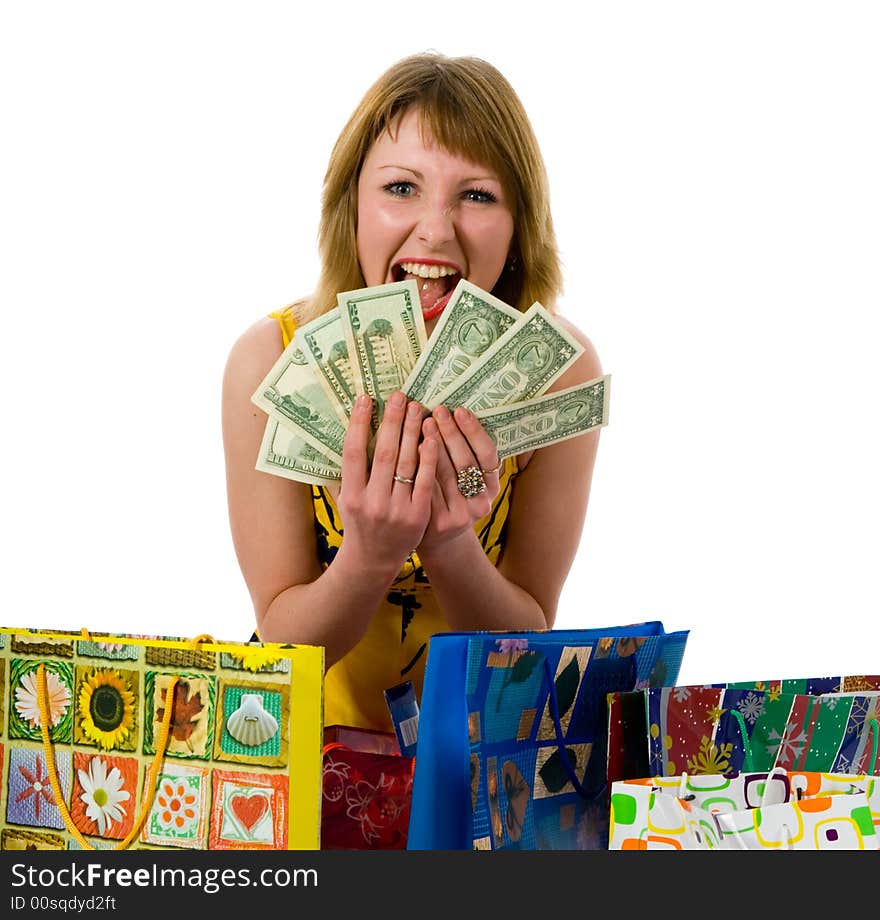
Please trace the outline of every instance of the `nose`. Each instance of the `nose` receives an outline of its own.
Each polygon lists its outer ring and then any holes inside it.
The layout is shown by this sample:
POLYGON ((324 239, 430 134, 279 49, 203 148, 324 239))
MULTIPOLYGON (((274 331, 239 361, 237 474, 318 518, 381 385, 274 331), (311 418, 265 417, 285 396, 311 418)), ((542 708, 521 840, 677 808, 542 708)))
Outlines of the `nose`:
POLYGON ((454 211, 447 203, 435 202, 437 203, 426 202, 419 216, 416 232, 419 240, 432 248, 438 248, 455 237, 454 211))

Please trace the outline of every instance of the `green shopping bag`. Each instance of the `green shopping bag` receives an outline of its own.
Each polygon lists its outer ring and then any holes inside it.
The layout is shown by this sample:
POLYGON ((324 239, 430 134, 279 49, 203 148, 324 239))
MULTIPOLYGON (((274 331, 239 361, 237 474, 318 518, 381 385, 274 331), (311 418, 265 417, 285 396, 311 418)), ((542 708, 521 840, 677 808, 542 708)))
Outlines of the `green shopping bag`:
POLYGON ((872 742, 871 725, 880 718, 880 677, 856 676, 689 686, 652 687, 614 695, 609 701, 609 776, 612 780, 644 776, 769 770, 775 766, 797 770, 845 773, 874 772, 875 766, 869 763, 872 742))

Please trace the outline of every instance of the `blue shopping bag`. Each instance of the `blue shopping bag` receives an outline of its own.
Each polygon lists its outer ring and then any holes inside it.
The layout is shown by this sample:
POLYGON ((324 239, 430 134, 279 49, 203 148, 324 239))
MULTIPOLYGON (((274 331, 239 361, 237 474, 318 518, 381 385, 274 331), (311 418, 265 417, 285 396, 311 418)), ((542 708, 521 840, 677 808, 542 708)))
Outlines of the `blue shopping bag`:
POLYGON ((608 817, 606 753, 607 731, 607 693, 675 682, 689 632, 666 633, 661 623, 656 622, 588 629, 460 632, 436 634, 430 638, 422 698, 407 849, 602 849, 607 845, 608 817))

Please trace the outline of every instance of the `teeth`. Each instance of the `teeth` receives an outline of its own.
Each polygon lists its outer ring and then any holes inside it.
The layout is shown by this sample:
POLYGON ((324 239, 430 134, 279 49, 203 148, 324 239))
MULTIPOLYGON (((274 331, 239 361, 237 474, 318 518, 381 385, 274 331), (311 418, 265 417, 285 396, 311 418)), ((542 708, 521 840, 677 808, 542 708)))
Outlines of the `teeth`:
POLYGON ((423 278, 430 278, 434 279, 456 274, 456 270, 448 266, 431 265, 415 262, 401 263, 401 267, 406 273, 423 278))

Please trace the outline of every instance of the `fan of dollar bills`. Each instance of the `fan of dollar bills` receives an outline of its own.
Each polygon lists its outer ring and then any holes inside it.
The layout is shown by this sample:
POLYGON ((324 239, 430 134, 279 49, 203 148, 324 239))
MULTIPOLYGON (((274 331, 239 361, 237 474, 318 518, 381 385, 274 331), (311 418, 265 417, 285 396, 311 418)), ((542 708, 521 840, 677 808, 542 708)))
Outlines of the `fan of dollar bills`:
POLYGON ((416 280, 408 280, 337 294, 338 306, 300 328, 251 398, 269 416, 256 465, 258 470, 311 484, 326 485, 341 481, 342 446, 354 399, 363 392, 372 396, 374 433, 381 421, 386 398, 399 389, 430 411, 442 404, 452 410, 462 405, 472 411, 495 441, 500 459, 588 433, 607 424, 610 375, 547 394, 548 387, 583 353, 583 347, 538 302, 522 313, 465 280, 459 281, 430 338, 426 335, 416 280))

